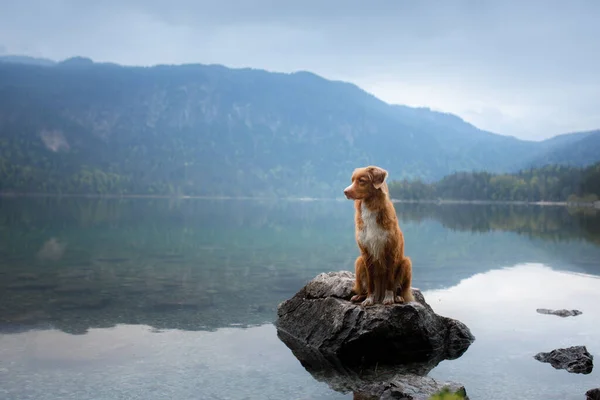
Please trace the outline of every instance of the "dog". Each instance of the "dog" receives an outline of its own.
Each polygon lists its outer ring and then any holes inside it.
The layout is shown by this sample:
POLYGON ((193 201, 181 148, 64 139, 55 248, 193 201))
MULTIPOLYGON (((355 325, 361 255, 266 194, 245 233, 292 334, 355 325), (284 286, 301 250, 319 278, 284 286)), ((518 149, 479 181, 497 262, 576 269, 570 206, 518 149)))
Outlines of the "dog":
POLYGON ((386 181, 388 174, 386 170, 377 166, 369 166, 355 169, 351 177, 351 185, 344 190, 346 198, 355 202, 355 236, 360 253, 355 262, 355 283, 354 290, 355 294, 350 300, 354 302, 362 301, 362 306, 370 306, 377 302, 386 305, 414 301, 412 290, 412 260, 404 254, 404 239, 393 204, 390 198, 386 181), (401 296, 396 296, 399 288, 401 296))

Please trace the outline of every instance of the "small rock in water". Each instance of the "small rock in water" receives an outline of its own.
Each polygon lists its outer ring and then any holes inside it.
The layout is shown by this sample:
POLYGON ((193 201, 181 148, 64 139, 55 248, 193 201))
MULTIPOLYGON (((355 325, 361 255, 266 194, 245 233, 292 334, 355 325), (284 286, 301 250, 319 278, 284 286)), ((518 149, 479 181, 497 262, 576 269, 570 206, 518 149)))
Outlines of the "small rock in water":
POLYGON ((595 388, 597 389, 592 389, 586 392, 586 400, 600 400, 600 388, 595 388))
POLYGON ((550 352, 541 352, 535 355, 534 358, 539 361, 549 363, 556 369, 564 369, 571 373, 588 374, 592 372, 593 366, 593 357, 587 350, 586 346, 571 346, 573 347, 556 349, 550 352))
POLYGON ((580 315, 583 313, 581 311, 577 310, 569 310, 565 309, 557 310, 553 310, 541 308, 540 308, 536 310, 539 314, 556 315, 562 317, 575 316, 580 315))
POLYGON ((399 374, 388 381, 366 384, 353 391, 356 400, 361 394, 365 400, 386 400, 390 399, 415 400, 450 399, 469 400, 464 386, 453 382, 439 382, 430 377, 411 374, 399 374))

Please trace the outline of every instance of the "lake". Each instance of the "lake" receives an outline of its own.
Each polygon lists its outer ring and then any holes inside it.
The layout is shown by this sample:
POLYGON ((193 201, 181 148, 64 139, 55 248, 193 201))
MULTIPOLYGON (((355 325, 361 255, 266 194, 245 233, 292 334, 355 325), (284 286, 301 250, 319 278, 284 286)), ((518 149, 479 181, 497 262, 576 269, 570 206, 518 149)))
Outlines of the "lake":
MULTIPOLYGON (((353 394, 334 391, 326 381, 314 378, 278 338, 274 325, 278 305, 320 272, 352 270, 358 250, 354 241, 353 204, 349 201, 145 199, 39 198, 1 198, 0 209, 0 399, 46 399, 109 400, 120 399, 352 399, 353 394)), ((535 353, 582 344, 597 358, 600 352, 600 213, 593 210, 574 211, 563 207, 492 205, 438 205, 398 203, 396 207, 414 270, 413 283, 437 313, 463 321, 477 338, 461 358, 443 361, 428 374, 438 380, 451 380, 464 384, 471 399, 582 399, 586 390, 600 386, 600 374, 596 369, 589 375, 569 373, 533 359, 535 353), (582 315, 564 318, 536 313, 536 308, 581 309, 582 315)))

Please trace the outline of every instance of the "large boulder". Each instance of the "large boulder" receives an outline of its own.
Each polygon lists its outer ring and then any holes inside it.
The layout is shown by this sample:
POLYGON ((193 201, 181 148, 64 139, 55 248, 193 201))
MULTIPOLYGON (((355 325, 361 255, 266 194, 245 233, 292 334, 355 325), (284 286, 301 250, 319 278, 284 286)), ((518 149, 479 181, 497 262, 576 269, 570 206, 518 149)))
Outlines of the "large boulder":
POLYGON ((278 306, 278 318, 276 325, 282 339, 290 347, 316 350, 325 357, 332 357, 345 365, 394 365, 412 363, 424 363, 435 366, 443 359, 454 359, 460 357, 475 339, 468 327, 459 321, 436 314, 426 302, 421 292, 417 289, 412 289, 416 302, 386 306, 379 304, 369 307, 350 302, 354 280, 354 273, 346 271, 319 274, 290 299, 283 302, 278 306))

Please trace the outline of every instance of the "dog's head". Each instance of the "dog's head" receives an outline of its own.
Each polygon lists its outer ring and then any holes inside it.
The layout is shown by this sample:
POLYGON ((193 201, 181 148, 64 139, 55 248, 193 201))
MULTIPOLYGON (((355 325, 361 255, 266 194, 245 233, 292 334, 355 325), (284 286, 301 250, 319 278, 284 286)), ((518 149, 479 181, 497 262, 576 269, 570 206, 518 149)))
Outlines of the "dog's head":
POLYGON ((348 200, 362 200, 379 194, 382 192, 387 195, 388 191, 386 180, 388 173, 386 170, 376 166, 369 166, 355 169, 351 178, 352 184, 345 189, 344 193, 348 200))

